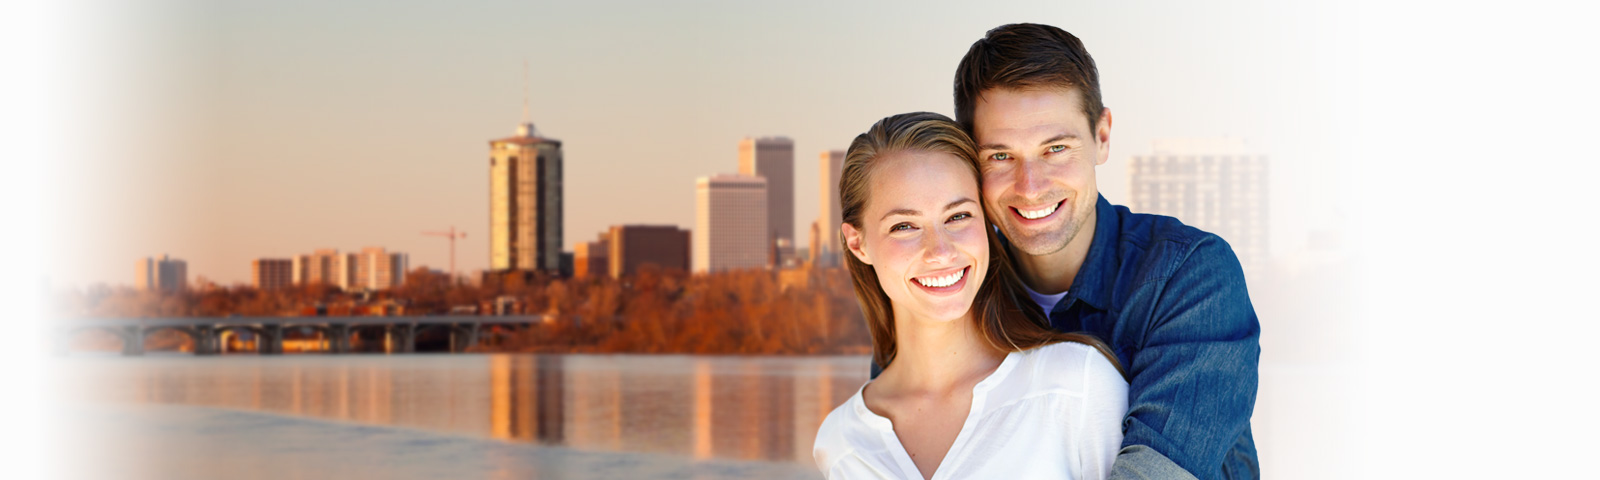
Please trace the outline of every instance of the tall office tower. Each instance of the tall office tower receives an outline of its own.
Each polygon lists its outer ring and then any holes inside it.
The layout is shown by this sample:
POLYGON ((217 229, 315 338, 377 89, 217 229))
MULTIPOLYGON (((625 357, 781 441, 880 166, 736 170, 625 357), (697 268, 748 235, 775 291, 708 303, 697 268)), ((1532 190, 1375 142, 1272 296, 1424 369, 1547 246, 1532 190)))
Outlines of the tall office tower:
POLYGON ((1136 212, 1174 216, 1187 224, 1218 235, 1228 242, 1245 267, 1262 266, 1267 257, 1268 213, 1268 159, 1266 155, 1251 152, 1242 139, 1228 138, 1155 140, 1152 144, 1152 154, 1143 156, 1133 156, 1129 166, 1130 193, 1132 197, 1129 207, 1136 212))
POLYGON ((781 266, 794 256, 794 145, 792 140, 786 137, 764 137, 759 139, 745 138, 739 144, 739 175, 764 177, 767 182, 767 224, 769 241, 776 252, 774 266, 781 266))
POLYGON ((355 261, 356 278, 353 287, 357 289, 380 290, 398 287, 403 285, 405 273, 408 267, 408 256, 403 253, 390 253, 381 247, 365 247, 359 255, 354 255, 355 261))
POLYGON ((605 275, 609 273, 609 243, 610 231, 600 233, 596 241, 579 243, 574 248, 574 278, 586 278, 592 276, 605 275))
POLYGON ((676 226, 623 225, 611 227, 609 231, 609 272, 613 279, 635 274, 644 264, 655 264, 665 270, 677 270, 688 271, 690 264, 691 235, 689 231, 681 229, 676 226))
POLYGON ((142 291, 148 291, 154 289, 157 284, 156 278, 157 272, 154 260, 149 257, 139 258, 136 264, 136 276, 134 284, 135 289, 142 291))
POLYGON ((491 269, 498 271, 512 270, 557 272, 561 270, 563 238, 563 155, 560 141, 539 136, 531 123, 519 124, 515 136, 490 141, 490 216, 491 269))
POLYGON ((136 266, 136 272, 135 287, 141 290, 159 290, 169 292, 178 292, 187 290, 187 266, 185 260, 173 259, 164 254, 158 259, 149 257, 139 260, 136 266))
POLYGON ((176 259, 169 259, 164 254, 162 258, 158 263, 159 277, 158 284, 162 290, 172 292, 179 292, 187 290, 187 265, 185 261, 176 259))
POLYGON ((264 258, 251 261, 251 282, 257 290, 271 290, 284 288, 293 285, 294 262, 290 259, 273 259, 264 258))
POLYGON ((820 156, 820 199, 819 218, 816 225, 818 245, 811 246, 813 250, 820 248, 820 252, 812 253, 819 266, 841 266, 839 235, 839 226, 842 222, 839 185, 843 163, 846 151, 840 150, 824 151, 820 156))
POLYGON ((696 179, 697 217, 696 229, 692 236, 693 251, 691 257, 694 273, 716 272, 739 269, 767 267, 770 247, 767 213, 767 180, 762 177, 735 175, 716 175, 696 179))

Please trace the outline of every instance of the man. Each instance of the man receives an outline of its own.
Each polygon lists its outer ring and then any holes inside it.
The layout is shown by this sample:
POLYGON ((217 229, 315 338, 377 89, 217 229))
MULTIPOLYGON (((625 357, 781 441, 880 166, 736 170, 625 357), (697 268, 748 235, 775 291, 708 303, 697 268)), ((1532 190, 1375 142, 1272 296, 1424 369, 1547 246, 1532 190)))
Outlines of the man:
POLYGON ((1032 296, 1058 330, 1089 332, 1108 342, 1130 375, 1129 411, 1123 421, 1124 441, 1113 468, 1113 478, 1195 478, 1259 478, 1259 468, 1249 422, 1257 392, 1260 326, 1248 298, 1241 266, 1226 241, 1167 217, 1132 213, 1125 207, 1112 205, 1098 194, 1094 167, 1105 163, 1110 153, 1111 111, 1102 105, 1096 66, 1078 38, 1053 26, 1017 23, 996 28, 974 43, 959 65, 955 80, 956 117, 978 144, 983 197, 1032 296))

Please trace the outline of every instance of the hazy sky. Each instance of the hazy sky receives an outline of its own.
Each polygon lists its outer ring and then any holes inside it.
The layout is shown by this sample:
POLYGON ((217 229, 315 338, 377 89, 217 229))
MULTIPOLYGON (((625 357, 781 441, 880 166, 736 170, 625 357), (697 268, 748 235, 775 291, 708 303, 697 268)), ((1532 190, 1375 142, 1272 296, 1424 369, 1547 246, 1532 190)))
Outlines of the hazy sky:
POLYGON ((1050 23, 1081 37, 1101 68, 1104 103, 1113 110, 1112 159, 1099 170, 1101 191, 1114 203, 1126 203, 1125 163, 1130 155, 1148 153, 1151 138, 1228 135, 1242 138, 1272 159, 1271 250, 1281 253, 1299 249, 1309 229, 1337 228, 1342 216, 1331 204, 1333 94, 1338 81, 1337 12, 1267 3, 1106 5, 1068 2, 987 2, 983 7, 927 2, 579 2, 531 5, 525 2, 172 1, 87 3, 76 8, 63 55, 62 81, 73 97, 65 108, 62 164, 52 169, 51 282, 56 285, 131 284, 135 259, 166 253, 188 261, 190 274, 225 283, 246 282, 252 258, 288 256, 328 247, 349 251, 376 245, 410 254, 413 266, 447 267, 447 241, 419 233, 454 226, 469 233, 457 247, 458 270, 484 269, 488 262, 487 140, 510 135, 522 112, 522 62, 531 63, 531 116, 541 133, 565 142, 566 249, 617 223, 675 224, 692 230, 694 178, 736 171, 736 143, 743 136, 785 135, 796 143, 796 239, 801 245, 818 209, 818 154, 841 148, 880 117, 919 109, 952 115, 951 80, 955 66, 969 45, 991 27, 1014 22, 1050 23))
MULTIPOLYGON (((1280 366, 1312 388, 1296 398, 1273 397, 1280 387, 1263 387, 1256 414, 1348 419, 1345 431, 1323 432, 1309 447, 1284 440, 1303 425, 1256 432, 1268 468, 1401 477, 1554 476, 1582 470, 1600 414, 1570 405, 1592 397, 1584 372, 1595 370, 1597 270, 1594 184, 1600 173, 1592 138, 1600 128, 1595 5, 1566 1, 1473 2, 1356 0, 1287 7, 1278 2, 1176 3, 984 2, 981 7, 904 2, 680 3, 584 2, 567 5, 377 2, 288 2, 66 0, 7 2, 0 10, 0 68, 0 140, 5 166, 7 272, 0 279, 22 339, 45 322, 28 322, 34 270, 57 286, 131 282, 135 258, 166 252, 189 261, 191 275, 241 283, 252 258, 376 245, 411 253, 414 265, 444 266, 446 243, 418 232, 456 225, 471 234, 458 253, 464 269, 487 264, 487 140, 509 134, 521 114, 521 62, 533 61, 533 121, 567 145, 568 243, 586 240, 606 225, 637 222, 691 225, 694 177, 735 170, 736 142, 744 135, 789 135, 797 143, 797 220, 803 225, 816 215, 816 152, 841 147, 879 117, 912 110, 950 111, 950 78, 961 53, 988 28, 1020 20, 1055 24, 1081 36, 1100 65, 1105 102, 1114 112, 1112 159, 1099 170, 1101 188, 1112 202, 1125 202, 1124 164, 1154 138, 1229 135, 1245 138, 1272 158, 1272 251, 1294 253, 1312 228, 1343 231, 1347 247, 1328 259, 1349 281, 1314 270, 1268 278, 1286 297, 1260 292, 1263 370, 1280 366), (1351 350, 1358 357, 1332 366, 1269 364, 1327 349, 1351 350), (1380 436, 1393 430, 1421 439, 1398 447, 1380 436), (43 217, 45 235, 33 235, 35 215, 43 217), (1349 396, 1319 396, 1334 387, 1349 396)), ((8 397, 19 417, 3 419, 29 459, 48 442, 46 395, 8 397)), ((43 392, 30 368, 6 368, 5 384, 43 392)), ((16 367, 47 344, 22 341, 0 352, 16 367)))

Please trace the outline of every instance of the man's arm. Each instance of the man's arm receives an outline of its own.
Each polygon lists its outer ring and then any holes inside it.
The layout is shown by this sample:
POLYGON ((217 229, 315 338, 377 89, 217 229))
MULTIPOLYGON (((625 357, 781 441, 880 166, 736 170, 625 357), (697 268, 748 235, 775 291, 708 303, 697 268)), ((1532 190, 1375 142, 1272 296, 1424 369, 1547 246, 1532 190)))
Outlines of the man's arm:
POLYGON ((1111 474, 1108 478, 1115 480, 1181 480, 1197 478, 1160 453, 1144 445, 1133 445, 1122 448, 1118 453, 1111 474))
POLYGON ((1113 478, 1139 478, 1123 472, 1149 471, 1160 466, 1159 460, 1169 460, 1201 479, 1222 478, 1225 458, 1248 430, 1257 390, 1259 359, 1259 323, 1249 300, 1241 266, 1232 250, 1220 238, 1209 234, 1197 242, 1160 290, 1149 292, 1155 298, 1138 300, 1148 307, 1129 306, 1133 321, 1146 313, 1135 309, 1148 308, 1149 320, 1142 334, 1143 344, 1131 357, 1129 411, 1124 420, 1124 448, 1113 467, 1113 478), (1134 446, 1146 446, 1154 452, 1139 450, 1134 446))

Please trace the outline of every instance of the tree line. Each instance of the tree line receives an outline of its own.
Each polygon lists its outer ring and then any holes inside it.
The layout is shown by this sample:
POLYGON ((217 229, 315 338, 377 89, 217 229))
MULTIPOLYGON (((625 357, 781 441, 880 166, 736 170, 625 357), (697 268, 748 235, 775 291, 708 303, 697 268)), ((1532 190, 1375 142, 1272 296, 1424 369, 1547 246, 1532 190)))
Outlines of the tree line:
MULTIPOLYGON (((318 284, 268 290, 239 286, 177 292, 146 291, 100 286, 58 293, 52 304, 58 316, 104 318, 172 317, 496 314, 538 315, 547 320, 531 328, 488 331, 474 351, 491 352, 759 354, 827 354, 868 352, 871 344, 847 275, 840 269, 812 269, 787 271, 749 270, 696 275, 646 265, 636 274, 623 277, 560 278, 538 274, 492 276, 477 284, 453 282, 447 275, 420 267, 408 272, 403 286, 388 290, 347 292, 335 286, 318 284)), ((188 340, 180 334, 162 331, 146 339, 147 348, 155 350, 188 340)))

